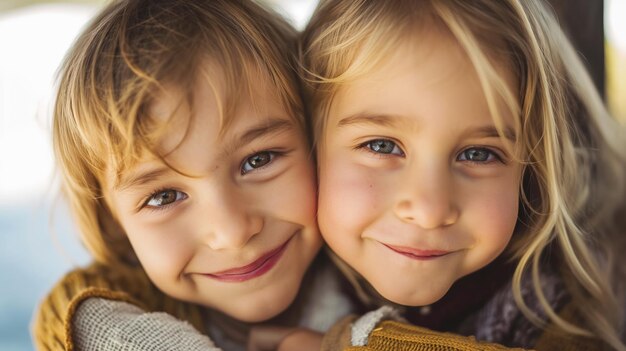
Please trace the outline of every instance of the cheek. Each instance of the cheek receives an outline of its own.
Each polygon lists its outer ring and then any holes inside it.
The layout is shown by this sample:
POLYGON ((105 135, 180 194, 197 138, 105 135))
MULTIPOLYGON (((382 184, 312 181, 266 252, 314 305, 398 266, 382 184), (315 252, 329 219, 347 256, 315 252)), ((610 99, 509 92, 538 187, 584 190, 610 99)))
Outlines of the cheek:
POLYGON ((517 222, 519 205, 518 201, 518 185, 513 182, 504 182, 500 184, 491 184, 487 189, 483 189, 481 196, 472 196, 472 205, 467 207, 472 209, 468 216, 472 222, 473 231, 475 238, 480 244, 487 256, 497 256, 505 249, 509 242, 517 222))
POLYGON ((508 240, 512 234, 517 221, 518 211, 518 199, 510 194, 497 194, 488 202, 484 203, 482 218, 491 220, 485 220, 485 225, 489 227, 485 232, 490 233, 494 241, 499 241, 498 238, 502 238, 502 240, 508 240))
POLYGON ((177 277, 184 268, 186 264, 193 255, 193 249, 191 244, 188 239, 187 226, 193 226, 192 222, 181 223, 181 221, 175 220, 170 221, 155 223, 148 223, 137 221, 127 221, 123 224, 126 232, 135 252, 143 267, 151 278, 157 283, 169 277, 177 277))
POLYGON ((315 218, 317 209, 317 187, 315 177, 315 171, 313 165, 307 162, 303 162, 291 165, 289 171, 282 175, 278 181, 273 182, 270 188, 260 196, 257 196, 255 201, 262 206, 265 210, 272 211, 276 217, 306 226, 313 226, 317 227, 315 218))
POLYGON ((381 201, 381 186, 377 181, 375 177, 359 166, 340 158, 326 158, 320 164, 320 171, 319 204, 318 219, 323 236, 330 242, 340 235, 345 236, 346 234, 359 235, 380 209, 381 201))

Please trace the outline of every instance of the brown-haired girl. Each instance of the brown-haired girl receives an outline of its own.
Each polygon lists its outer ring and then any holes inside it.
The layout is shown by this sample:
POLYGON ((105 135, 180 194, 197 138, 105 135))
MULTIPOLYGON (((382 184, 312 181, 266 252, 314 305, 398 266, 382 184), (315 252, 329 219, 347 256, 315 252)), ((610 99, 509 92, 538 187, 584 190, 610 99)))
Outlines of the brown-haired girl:
MULTIPOLYGON (((251 324, 268 320, 279 325, 313 324, 323 329, 345 305, 331 306, 316 290, 298 291, 322 243, 316 224, 316 183, 294 65, 296 33, 284 20, 249 0, 122 0, 108 4, 81 34, 62 65, 54 115, 54 150, 61 171, 64 191, 80 229, 82 240, 96 260, 90 267, 75 270, 62 279, 40 306, 33 331, 38 349, 116 350, 120 349, 244 349, 251 324)), ((318 266, 307 280, 327 293, 333 286, 319 285, 328 271, 318 266)))

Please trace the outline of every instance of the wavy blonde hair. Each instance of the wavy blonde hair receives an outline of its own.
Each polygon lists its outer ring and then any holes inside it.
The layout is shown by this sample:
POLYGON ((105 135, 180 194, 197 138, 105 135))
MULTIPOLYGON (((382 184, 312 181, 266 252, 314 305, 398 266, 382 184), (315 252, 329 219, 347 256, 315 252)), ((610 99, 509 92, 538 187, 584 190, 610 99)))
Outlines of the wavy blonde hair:
POLYGON ((586 70, 549 9, 539 0, 445 0, 404 0, 382 1, 356 0, 322 0, 301 37, 300 59, 317 145, 323 136, 329 109, 338 90, 345 84, 376 69, 378 63, 407 36, 429 25, 444 26, 462 46, 477 72, 497 127, 502 127, 496 101, 505 101, 508 110, 518 117, 515 127, 520 138, 517 147, 523 148, 524 180, 520 189, 521 208, 517 228, 508 252, 518 263, 513 279, 513 290, 516 302, 524 314, 537 325, 545 326, 546 322, 527 306, 521 295, 522 276, 530 273, 535 294, 548 318, 566 333, 598 337, 616 350, 626 350, 620 334, 623 327, 623 260, 617 256, 625 248, 626 216, 626 135, 623 127, 608 114, 586 70), (559 273, 563 274, 568 292, 584 322, 575 324, 562 318, 552 309, 542 289, 539 267, 547 261, 556 264, 559 273), (513 72, 518 86, 512 90, 499 75, 497 68, 504 66, 513 72))
POLYGON ((162 93, 166 86, 180 88, 185 96, 181 102, 193 107, 193 101, 203 97, 192 95, 195 80, 206 78, 205 64, 214 65, 224 77, 225 101, 221 104, 222 126, 228 123, 229 110, 249 87, 248 79, 267 79, 286 109, 301 127, 306 127, 296 69, 296 31, 280 17, 252 1, 240 0, 195 1, 191 0, 125 0, 113 2, 101 11, 83 31, 67 55, 59 71, 58 91, 54 108, 53 139, 55 156, 62 175, 62 187, 78 225, 83 243, 98 262, 106 264, 136 264, 136 258, 112 211, 103 199, 103 182, 107 169, 121 172, 131 166, 146 152, 157 156, 156 143, 168 123, 159 123, 148 114, 150 103, 162 93))

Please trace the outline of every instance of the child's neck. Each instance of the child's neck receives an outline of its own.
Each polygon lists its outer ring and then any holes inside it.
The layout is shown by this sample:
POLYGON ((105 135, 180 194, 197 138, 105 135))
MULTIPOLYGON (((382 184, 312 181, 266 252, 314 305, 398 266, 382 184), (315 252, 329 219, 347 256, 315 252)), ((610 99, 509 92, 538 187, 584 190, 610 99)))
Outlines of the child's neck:
POLYGON ((250 331, 252 327, 265 324, 275 326, 294 326, 298 325, 301 310, 297 304, 291 306, 280 314, 266 321, 257 323, 249 323, 240 321, 215 310, 207 310, 206 318, 207 328, 210 335, 220 347, 230 346, 231 348, 244 349, 249 336, 250 331))
POLYGON ((440 331, 457 331, 464 320, 475 313, 489 301, 497 291, 501 289, 511 278, 516 265, 501 256, 494 261, 480 270, 458 280, 441 299, 429 306, 408 308, 405 314, 406 318, 413 324, 440 331))
POLYGON ((351 296, 356 305, 356 311, 362 314, 384 305, 391 305, 398 309, 401 313, 412 324, 439 331, 462 332, 462 324, 478 311, 506 284, 510 281, 516 266, 516 262, 510 262, 507 257, 501 256, 480 270, 458 280, 440 300, 428 306, 413 307, 398 305, 385 299, 363 278, 359 277, 358 281, 362 294, 358 293, 352 285, 345 283, 346 295, 351 296))

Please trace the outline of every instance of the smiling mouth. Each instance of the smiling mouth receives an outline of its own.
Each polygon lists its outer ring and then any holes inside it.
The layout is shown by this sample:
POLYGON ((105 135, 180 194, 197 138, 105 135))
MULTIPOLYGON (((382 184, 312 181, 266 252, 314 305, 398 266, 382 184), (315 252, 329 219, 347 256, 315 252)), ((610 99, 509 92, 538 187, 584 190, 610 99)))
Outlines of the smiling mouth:
POLYGON ((285 242, 285 243, 274 249, 264 254, 253 262, 247 265, 218 272, 203 275, 222 282, 243 282, 260 276, 266 273, 276 265, 285 251, 292 237, 285 242))
POLYGON ((396 246, 385 244, 383 243, 384 246, 397 253, 409 258, 416 260, 431 260, 445 256, 453 252, 448 251, 438 250, 423 250, 406 247, 396 246))

